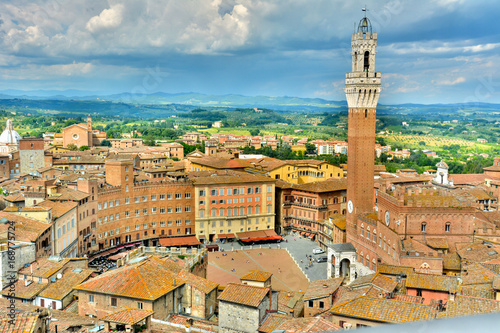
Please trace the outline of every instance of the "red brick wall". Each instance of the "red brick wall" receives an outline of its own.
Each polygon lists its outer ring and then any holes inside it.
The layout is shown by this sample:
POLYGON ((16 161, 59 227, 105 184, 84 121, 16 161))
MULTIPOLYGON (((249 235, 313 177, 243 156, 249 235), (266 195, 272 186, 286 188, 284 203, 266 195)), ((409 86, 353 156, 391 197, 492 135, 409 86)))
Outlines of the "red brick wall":
POLYGON ((44 143, 43 139, 31 138, 24 138, 26 139, 21 139, 19 142, 19 150, 43 150, 44 148, 44 143))

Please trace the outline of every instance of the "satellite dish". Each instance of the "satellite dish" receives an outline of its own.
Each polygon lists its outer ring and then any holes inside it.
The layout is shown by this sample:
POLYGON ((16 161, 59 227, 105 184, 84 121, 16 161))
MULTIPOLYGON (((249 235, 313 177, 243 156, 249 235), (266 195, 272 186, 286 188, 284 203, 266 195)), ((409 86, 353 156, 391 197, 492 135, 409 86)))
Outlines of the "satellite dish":
POLYGON ((58 273, 56 277, 58 278, 56 279, 61 279, 62 278, 62 274, 60 273, 58 273))

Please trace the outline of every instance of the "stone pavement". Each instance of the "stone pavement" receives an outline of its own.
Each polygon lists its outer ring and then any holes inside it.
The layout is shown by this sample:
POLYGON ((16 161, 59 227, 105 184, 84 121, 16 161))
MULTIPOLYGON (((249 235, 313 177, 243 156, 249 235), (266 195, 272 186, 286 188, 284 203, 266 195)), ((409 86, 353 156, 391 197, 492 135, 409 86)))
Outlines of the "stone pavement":
MULTIPOLYGON (((305 274, 310 281, 325 279, 327 278, 327 263, 325 262, 320 263, 314 262, 311 267, 308 267, 309 260, 306 256, 311 256, 315 259, 321 256, 326 256, 326 253, 314 255, 312 252, 313 249, 319 247, 317 243, 308 239, 297 236, 287 235, 285 238, 287 242, 254 245, 253 249, 257 249, 261 248, 266 249, 272 248, 273 249, 287 249, 290 255, 304 274, 305 274)), ((226 251, 248 249, 253 248, 248 246, 243 247, 236 242, 232 243, 218 243, 220 247, 226 251)))

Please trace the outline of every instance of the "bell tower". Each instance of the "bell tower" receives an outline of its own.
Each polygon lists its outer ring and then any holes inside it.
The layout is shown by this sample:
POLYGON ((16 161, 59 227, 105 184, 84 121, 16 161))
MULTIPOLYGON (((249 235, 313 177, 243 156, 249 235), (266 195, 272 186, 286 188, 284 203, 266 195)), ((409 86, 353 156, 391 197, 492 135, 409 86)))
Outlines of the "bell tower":
POLYGON ((381 88, 381 74, 375 71, 375 59, 377 40, 377 33, 372 32, 371 22, 366 16, 361 19, 356 32, 352 34, 351 44, 352 48, 352 72, 346 73, 345 90, 348 107, 348 155, 347 188, 348 209, 347 216, 347 242, 352 242, 356 247, 356 215, 373 212, 374 204, 374 169, 375 147, 376 113, 376 108, 381 88))

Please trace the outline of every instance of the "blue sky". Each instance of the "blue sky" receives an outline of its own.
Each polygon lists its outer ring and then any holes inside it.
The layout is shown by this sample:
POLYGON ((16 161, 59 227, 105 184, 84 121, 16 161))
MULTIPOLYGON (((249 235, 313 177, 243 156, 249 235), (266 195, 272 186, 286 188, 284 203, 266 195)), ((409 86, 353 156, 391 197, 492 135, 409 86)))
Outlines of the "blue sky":
POLYGON ((77 89, 106 93, 198 92, 208 94, 230 94, 279 96, 317 97, 333 100, 344 100, 344 73, 350 70, 350 39, 354 25, 363 15, 361 8, 367 5, 368 15, 378 36, 376 70, 382 72, 383 88, 380 103, 429 103, 500 102, 500 30, 497 26, 500 2, 480 0, 426 0, 418 1, 342 0, 153 0, 106 1, 101 0, 3 0, 0 5, 0 90, 77 89))

